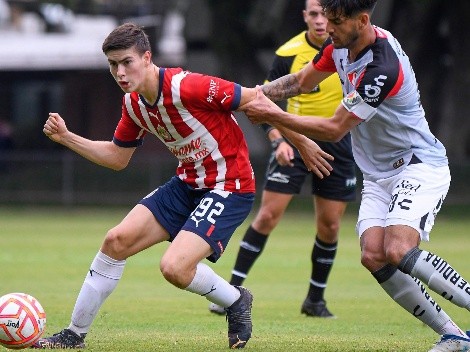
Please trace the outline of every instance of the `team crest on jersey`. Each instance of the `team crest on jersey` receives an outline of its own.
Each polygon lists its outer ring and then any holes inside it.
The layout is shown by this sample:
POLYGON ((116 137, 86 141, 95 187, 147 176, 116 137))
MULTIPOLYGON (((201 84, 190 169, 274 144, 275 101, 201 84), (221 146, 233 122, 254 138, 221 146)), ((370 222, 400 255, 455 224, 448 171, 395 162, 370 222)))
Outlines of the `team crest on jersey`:
POLYGON ((342 100, 348 109, 352 109, 355 106, 362 102, 363 100, 362 98, 356 90, 355 90, 351 92, 342 100))
POLYGON ((170 133, 162 126, 160 124, 158 127, 157 125, 156 131, 161 138, 166 141, 170 141, 174 140, 170 133))
POLYGON ((352 72, 347 73, 347 75, 348 79, 351 84, 351 85, 355 87, 356 85, 357 73, 354 71, 352 72))

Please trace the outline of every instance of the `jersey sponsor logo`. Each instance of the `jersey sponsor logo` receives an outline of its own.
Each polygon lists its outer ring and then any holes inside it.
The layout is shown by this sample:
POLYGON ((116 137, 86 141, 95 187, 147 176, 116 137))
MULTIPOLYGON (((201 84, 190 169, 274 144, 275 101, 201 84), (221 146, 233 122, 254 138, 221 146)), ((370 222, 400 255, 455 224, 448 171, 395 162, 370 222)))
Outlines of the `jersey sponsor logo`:
POLYGON ((207 102, 211 103, 217 95, 218 93, 219 88, 219 84, 213 79, 210 80, 210 81, 208 93, 207 99, 206 97, 207 102))
POLYGON ((348 109, 352 109, 355 106, 361 103, 363 100, 362 98, 356 90, 355 90, 351 92, 342 100, 348 109))
POLYGON ((197 138, 197 139, 189 141, 191 142, 181 147, 169 147, 170 152, 179 159, 183 162, 194 162, 201 159, 210 154, 208 148, 202 145, 201 138, 197 138))
POLYGON ((378 75, 380 76, 374 78, 375 84, 376 85, 366 84, 364 88, 366 97, 365 97, 364 101, 369 102, 377 102, 378 100, 378 96, 379 96, 381 92, 381 88, 379 88, 384 86, 384 82, 382 82, 382 80, 386 80, 388 77, 384 75, 378 75))

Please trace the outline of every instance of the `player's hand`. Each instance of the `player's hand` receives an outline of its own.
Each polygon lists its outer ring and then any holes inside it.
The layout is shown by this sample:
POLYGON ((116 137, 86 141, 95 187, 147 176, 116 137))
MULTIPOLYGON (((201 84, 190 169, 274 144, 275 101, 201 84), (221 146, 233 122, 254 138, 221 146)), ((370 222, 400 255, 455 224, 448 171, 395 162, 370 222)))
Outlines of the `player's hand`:
POLYGON ((260 86, 256 86, 256 97, 252 100, 242 106, 239 107, 239 110, 243 111, 252 123, 257 124, 268 122, 270 118, 274 115, 278 113, 284 113, 284 111, 277 105, 264 95, 260 86))
POLYGON ((329 176, 333 169, 328 160, 334 160, 333 156, 325 152, 319 147, 317 143, 307 138, 301 145, 296 146, 307 168, 314 173, 321 179, 325 176, 329 176))
POLYGON ((275 152, 275 156, 277 161, 279 165, 284 166, 289 166, 291 167, 295 165, 292 161, 294 158, 294 152, 293 148, 286 142, 284 141, 280 143, 275 152))
POLYGON ((62 118, 58 113, 49 113, 49 116, 44 125, 43 131, 45 135, 55 142, 60 142, 62 137, 68 132, 65 122, 62 118))

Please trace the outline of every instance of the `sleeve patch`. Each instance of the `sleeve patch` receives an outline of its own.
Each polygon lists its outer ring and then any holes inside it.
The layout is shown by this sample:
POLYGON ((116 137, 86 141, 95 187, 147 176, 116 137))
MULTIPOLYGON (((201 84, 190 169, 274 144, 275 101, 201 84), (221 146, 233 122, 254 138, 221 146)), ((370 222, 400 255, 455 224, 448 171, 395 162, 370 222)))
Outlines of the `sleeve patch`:
POLYGON ((368 121, 376 112, 376 109, 366 103, 358 92, 354 90, 344 97, 342 101, 342 105, 346 108, 346 110, 352 113, 362 120, 368 121))

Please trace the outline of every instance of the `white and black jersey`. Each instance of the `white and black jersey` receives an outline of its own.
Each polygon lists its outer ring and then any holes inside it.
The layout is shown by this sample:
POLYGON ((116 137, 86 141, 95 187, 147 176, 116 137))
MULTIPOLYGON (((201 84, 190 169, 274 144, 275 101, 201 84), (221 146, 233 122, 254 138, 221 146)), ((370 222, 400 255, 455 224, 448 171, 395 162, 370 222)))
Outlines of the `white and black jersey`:
POLYGON ((408 57, 391 33, 375 26, 377 36, 376 41, 362 50, 353 62, 349 62, 348 49, 335 49, 330 39, 326 41, 321 50, 312 61, 316 70, 339 73, 344 95, 342 103, 345 108, 364 121, 351 131, 354 158, 364 175, 364 179, 373 181, 395 175, 402 171, 414 155, 418 160, 436 167, 448 165, 445 147, 431 132, 421 105, 417 82, 408 57))

